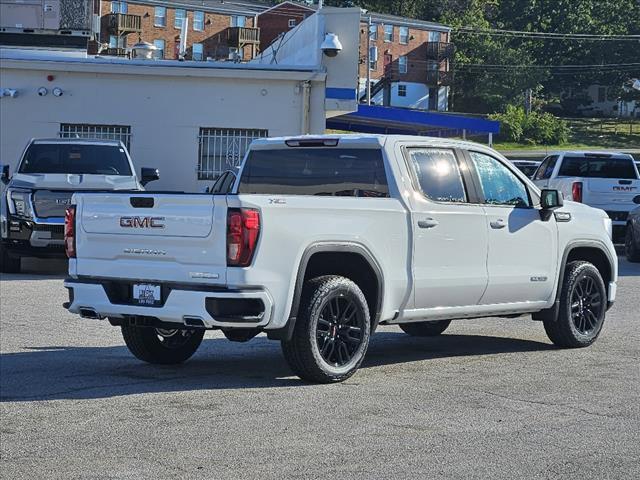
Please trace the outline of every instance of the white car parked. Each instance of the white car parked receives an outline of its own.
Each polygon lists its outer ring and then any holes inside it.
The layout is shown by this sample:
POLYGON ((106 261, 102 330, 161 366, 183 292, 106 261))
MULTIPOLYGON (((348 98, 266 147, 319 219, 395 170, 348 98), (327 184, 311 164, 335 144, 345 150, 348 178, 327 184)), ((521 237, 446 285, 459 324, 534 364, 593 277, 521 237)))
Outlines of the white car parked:
POLYGON ((542 322, 552 342, 562 347, 585 347, 598 338, 608 309, 616 298, 617 258, 610 236, 611 222, 606 213, 575 202, 564 203, 558 191, 540 191, 527 177, 497 152, 478 144, 433 138, 364 135, 279 138, 254 141, 230 194, 77 193, 67 214, 66 235, 70 278, 64 283, 71 297, 65 307, 85 318, 107 319, 121 328, 126 344, 136 357, 151 363, 177 363, 187 360, 199 347, 206 329, 221 329, 230 340, 246 342, 261 332, 281 342, 284 354, 293 371, 304 379, 320 382, 342 381, 352 375, 363 361, 371 335, 379 324, 398 324, 408 335, 431 336, 443 333, 453 319, 531 314, 542 322))
POLYGON ((640 177, 632 156, 627 154, 604 152, 562 152, 546 157, 532 178, 538 187, 560 190, 566 198, 605 210, 613 222, 613 238, 618 243, 624 242, 628 213, 636 207, 632 199, 640 193, 640 177))

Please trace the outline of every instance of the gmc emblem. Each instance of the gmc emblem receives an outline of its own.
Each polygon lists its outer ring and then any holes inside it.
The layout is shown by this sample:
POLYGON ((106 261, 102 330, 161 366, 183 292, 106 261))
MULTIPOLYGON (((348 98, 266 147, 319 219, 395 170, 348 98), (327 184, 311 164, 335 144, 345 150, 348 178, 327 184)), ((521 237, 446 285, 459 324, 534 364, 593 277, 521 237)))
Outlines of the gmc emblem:
POLYGON ((123 228, 165 228, 164 222, 166 217, 120 217, 120 226, 123 228))
POLYGON ((637 187, 629 186, 614 186, 613 189, 614 191, 631 192, 637 190, 637 187))

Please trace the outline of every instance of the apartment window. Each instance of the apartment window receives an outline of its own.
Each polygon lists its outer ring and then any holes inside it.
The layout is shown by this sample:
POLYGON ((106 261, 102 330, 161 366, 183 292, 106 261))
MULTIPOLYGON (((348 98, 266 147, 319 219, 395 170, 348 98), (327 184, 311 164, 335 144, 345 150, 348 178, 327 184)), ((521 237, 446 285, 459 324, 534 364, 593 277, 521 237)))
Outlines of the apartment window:
POLYGON ((199 43, 194 43, 192 46, 192 60, 198 61, 202 61, 204 59, 203 50, 203 44, 199 43))
POLYGON ((387 42, 393 42, 394 38, 394 26, 392 25, 385 25, 384 28, 384 41, 387 42))
POLYGON ((398 96, 401 97, 406 97, 407 95, 407 86, 402 84, 398 86, 398 96))
POLYGON ((131 126, 119 125, 80 124, 70 124, 64 123, 60 125, 59 138, 85 138, 107 140, 118 140, 123 142, 127 149, 130 149, 131 133, 131 126))
POLYGON ((408 57, 406 56, 400 56, 398 59, 399 73, 402 74, 406 74, 408 70, 408 57))
POLYGON ((297 20, 295 19, 289 19, 288 24, 289 28, 293 28, 296 27, 297 23, 297 20))
POLYGON ((237 16, 233 15, 235 16, 231 16, 231 27, 245 27, 246 25, 246 17, 244 16, 237 16))
POLYGON ((156 51, 154 53, 154 58, 160 59, 164 59, 165 41, 161 39, 157 39, 153 41, 154 46, 156 47, 156 51))
POLYGON ((429 42, 440 42, 440 32, 434 31, 430 31, 429 34, 429 42))
POLYGON ((199 141, 198 180, 213 180, 225 171, 239 167, 252 141, 258 138, 268 137, 268 130, 258 129, 200 128, 199 141))
POLYGON ((126 14, 128 10, 127 2, 123 1, 112 1, 111 4, 111 13, 117 13, 126 14))
POLYGON ((371 40, 377 40, 378 38, 378 24, 373 23, 369 28, 369 36, 371 40))
POLYGON ((181 29, 183 24, 186 17, 186 10, 182 9, 175 9, 174 28, 181 29))
POLYGON ((405 45, 409 43, 409 27, 403 26, 401 26, 399 30, 399 40, 401 44, 405 44, 405 45))
POLYGON ((370 70, 375 70, 377 69, 378 59, 378 48, 374 46, 369 48, 370 59, 369 66, 370 70))
POLYGON ((166 25, 166 7, 155 7, 154 14, 154 26, 159 27, 165 27, 166 25))
POLYGON ((193 14, 193 30, 197 31, 201 31, 204 30, 204 12, 200 11, 194 11, 193 14))

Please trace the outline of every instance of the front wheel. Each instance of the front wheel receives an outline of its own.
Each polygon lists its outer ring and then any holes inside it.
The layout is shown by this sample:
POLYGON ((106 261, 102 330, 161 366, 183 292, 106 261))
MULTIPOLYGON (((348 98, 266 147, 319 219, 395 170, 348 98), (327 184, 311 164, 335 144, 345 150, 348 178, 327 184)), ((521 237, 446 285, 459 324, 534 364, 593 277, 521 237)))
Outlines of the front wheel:
POLYGON ((133 355, 143 361, 154 364, 178 364, 187 360, 196 352, 202 341, 205 330, 199 329, 186 330, 182 329, 165 329, 146 327, 142 327, 126 325, 121 327, 123 337, 127 346, 133 355))
POLYGON ((305 286, 297 319, 291 340, 282 340, 282 347, 285 358, 294 372, 302 379, 320 383, 334 383, 344 381, 356 372, 363 360, 368 347, 370 335, 370 316, 366 298, 358 286, 351 280, 338 276, 323 276, 309 281, 305 286))
POLYGON ((634 227, 632 225, 628 225, 626 230, 625 241, 625 253, 628 261, 636 263, 640 262, 640 248, 638 242, 640 242, 640 239, 636 239, 633 230, 634 227))
POLYGON ((559 347, 576 348, 589 346, 597 339, 603 327, 607 306, 607 294, 603 279, 595 266, 587 261, 575 261, 567 265, 560 296, 560 308, 558 318, 544 321, 544 328, 550 340, 559 347))
POLYGON ((450 320, 418 322, 413 323, 399 324, 400 328, 406 333, 411 336, 422 337, 428 337, 437 336, 443 333, 449 326, 451 322, 450 320))

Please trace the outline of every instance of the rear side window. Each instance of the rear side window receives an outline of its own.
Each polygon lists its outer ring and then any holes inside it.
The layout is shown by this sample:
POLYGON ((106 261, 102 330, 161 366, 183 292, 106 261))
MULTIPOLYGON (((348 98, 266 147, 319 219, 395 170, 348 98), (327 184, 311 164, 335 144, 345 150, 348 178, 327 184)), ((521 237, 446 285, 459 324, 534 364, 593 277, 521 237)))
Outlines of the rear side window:
POLYGON ((20 166, 19 173, 34 174, 80 174, 113 175, 132 176, 131 169, 124 149, 118 146, 81 144, 32 144, 27 150, 20 166))
POLYGON ((575 177, 600 178, 631 179, 637 179, 638 177, 634 167, 634 163, 631 159, 611 158, 579 157, 564 157, 558 176, 575 177))
POLYGON ((433 201, 463 203, 468 202, 463 181, 456 158, 452 150, 442 149, 411 149, 409 153, 410 161, 416 179, 423 193, 433 201))
POLYGON ((382 153, 379 149, 335 148, 289 148, 283 149, 251 151, 246 162, 238 190, 238 194, 266 194, 356 197, 389 197, 389 191, 382 153))

